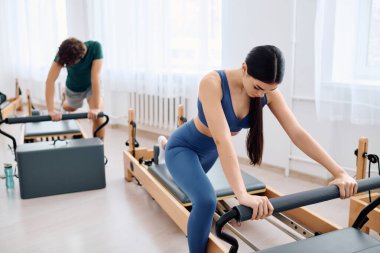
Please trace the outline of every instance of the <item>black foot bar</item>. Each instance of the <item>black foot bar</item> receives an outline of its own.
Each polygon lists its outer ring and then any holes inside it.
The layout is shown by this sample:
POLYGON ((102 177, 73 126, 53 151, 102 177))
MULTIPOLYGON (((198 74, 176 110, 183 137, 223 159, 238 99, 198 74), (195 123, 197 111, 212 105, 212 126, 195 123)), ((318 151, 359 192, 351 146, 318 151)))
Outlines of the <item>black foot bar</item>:
MULTIPOLYGON (((326 187, 322 187, 315 189, 279 197, 271 198, 270 201, 274 208, 273 214, 305 206, 322 202, 340 197, 339 188, 335 185, 331 185, 326 187)), ((251 208, 240 205, 233 208, 233 209, 222 216, 220 218, 216 223, 215 230, 217 236, 228 243, 232 245, 229 252, 233 253, 237 252, 239 246, 236 239, 226 233, 222 232, 223 226, 228 222, 234 219, 240 222, 248 220, 252 217, 253 211, 251 208)), ((380 176, 367 179, 358 180, 358 193, 378 188, 380 188, 380 176)), ((380 203, 379 198, 373 202, 366 208, 362 212, 355 223, 358 223, 357 227, 364 223, 360 220, 364 217, 380 203)))
MULTIPOLYGON (((51 121, 51 117, 48 115, 41 115, 43 116, 38 115, 38 116, 18 117, 7 118, 1 121, 0 123, 13 124, 27 123, 40 122, 47 121, 51 121)), ((88 114, 89 113, 72 113, 70 114, 62 114, 62 120, 82 119, 86 119, 88 114)), ((98 113, 98 118, 106 116, 107 115, 102 112, 98 113)))

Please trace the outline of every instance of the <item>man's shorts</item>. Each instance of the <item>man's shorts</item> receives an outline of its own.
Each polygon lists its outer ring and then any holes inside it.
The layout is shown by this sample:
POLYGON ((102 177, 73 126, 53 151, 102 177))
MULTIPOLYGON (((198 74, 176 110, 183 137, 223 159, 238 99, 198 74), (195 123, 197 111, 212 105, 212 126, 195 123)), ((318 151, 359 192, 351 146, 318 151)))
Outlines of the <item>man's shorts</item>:
POLYGON ((87 99, 92 96, 92 90, 90 86, 87 90, 86 90, 82 92, 75 92, 66 87, 66 101, 67 105, 73 108, 75 108, 77 109, 82 107, 83 105, 83 100, 86 99, 87 99))

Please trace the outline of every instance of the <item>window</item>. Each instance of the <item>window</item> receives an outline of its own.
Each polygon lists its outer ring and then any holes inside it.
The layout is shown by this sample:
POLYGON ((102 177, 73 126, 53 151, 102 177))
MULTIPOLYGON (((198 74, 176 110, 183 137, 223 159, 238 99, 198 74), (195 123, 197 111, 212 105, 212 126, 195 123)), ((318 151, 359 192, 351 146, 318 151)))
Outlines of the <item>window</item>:
POLYGON ((348 121, 355 124, 370 125, 380 125, 380 42, 380 0, 318 0, 317 7, 315 33, 315 78, 316 108, 319 119, 327 119, 333 121, 348 121))
POLYGON ((10 34, 14 39, 16 51, 13 57, 16 57, 18 66, 22 73, 28 68, 31 72, 40 71, 44 72, 43 77, 47 74, 46 70, 48 70, 60 43, 67 37, 66 10, 66 4, 64 0, 57 0, 53 1, 14 1, 9 7, 12 12, 10 23, 14 29, 11 29, 12 33, 10 34))
POLYGON ((380 0, 366 0, 360 1, 359 10, 359 23, 358 36, 357 49, 355 75, 358 79, 375 80, 380 80, 380 0))
POLYGON ((58 49, 59 44, 67 37, 66 10, 66 0, 13 0, 11 1, 0 1, 0 34, 5 35, 1 38, 3 47, 0 47, 0 54, 3 59, 6 59, 7 68, 9 69, 9 75, 13 78, 18 78, 23 89, 30 89, 35 100, 39 100, 44 101, 44 95, 41 91, 45 81, 51 64, 58 49))
POLYGON ((170 65, 180 71, 186 71, 186 69, 190 69, 197 70, 200 63, 207 59, 208 62, 207 66, 219 66, 221 63, 221 15, 220 4, 217 2, 211 5, 212 1, 205 1, 200 4, 196 1, 187 1, 183 2, 175 0, 171 1, 170 22, 171 26, 170 49, 170 65), (211 16, 205 26, 204 24, 204 19, 198 18, 203 16, 211 16), (204 5, 209 5, 206 9, 204 5), (206 12, 207 9, 211 11, 206 12))
POLYGON ((332 18, 330 21, 333 25, 329 29, 333 32, 329 35, 334 43, 331 54, 333 67, 332 74, 332 81, 341 82, 369 84, 371 81, 380 80, 380 0, 338 0, 330 2, 332 9, 332 18))
POLYGON ((107 55, 105 58, 106 66, 113 73, 122 71, 143 72, 149 71, 157 73, 175 72, 179 73, 194 72, 220 66, 221 62, 221 1, 217 0, 208 1, 196 0, 137 1, 139 0, 117 1, 111 0, 107 1, 86 1, 88 13, 88 23, 90 38, 100 40, 107 55))

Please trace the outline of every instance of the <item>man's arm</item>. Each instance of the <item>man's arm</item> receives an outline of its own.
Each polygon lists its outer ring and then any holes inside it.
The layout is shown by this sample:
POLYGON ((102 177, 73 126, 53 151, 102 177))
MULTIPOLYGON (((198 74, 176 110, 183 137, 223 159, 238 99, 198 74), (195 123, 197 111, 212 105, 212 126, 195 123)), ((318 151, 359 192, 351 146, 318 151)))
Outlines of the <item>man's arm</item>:
POLYGON ((61 114, 54 111, 54 100, 55 82, 57 79, 59 75, 62 68, 63 67, 59 64, 55 62, 53 62, 49 71, 48 76, 46 81, 45 96, 46 104, 48 112, 54 122, 61 119, 61 114))
POLYGON ((89 114, 89 118, 94 119, 96 118, 101 109, 101 104, 100 83, 100 79, 103 61, 102 59, 98 59, 93 61, 91 71, 92 94, 93 108, 91 108, 89 114))

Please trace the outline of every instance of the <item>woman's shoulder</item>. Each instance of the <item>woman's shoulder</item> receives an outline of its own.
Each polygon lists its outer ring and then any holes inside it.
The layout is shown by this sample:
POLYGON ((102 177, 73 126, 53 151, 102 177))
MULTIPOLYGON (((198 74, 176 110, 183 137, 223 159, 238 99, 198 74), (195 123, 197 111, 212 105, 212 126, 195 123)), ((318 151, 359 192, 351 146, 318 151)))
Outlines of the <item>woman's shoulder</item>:
POLYGON ((202 80, 201 78, 200 86, 206 86, 212 89, 219 87, 220 87, 221 78, 220 77, 217 71, 212 71, 203 76, 202 80))
POLYGON ((204 97, 201 95, 210 94, 217 94, 221 96, 222 94, 221 83, 221 79, 219 75, 216 71, 212 71, 208 73, 201 79, 199 89, 199 93, 200 97, 204 97))
POLYGON ((273 102, 279 100, 279 99, 283 99, 283 96, 280 90, 278 89, 271 91, 267 93, 266 94, 266 104, 269 105, 273 102))

